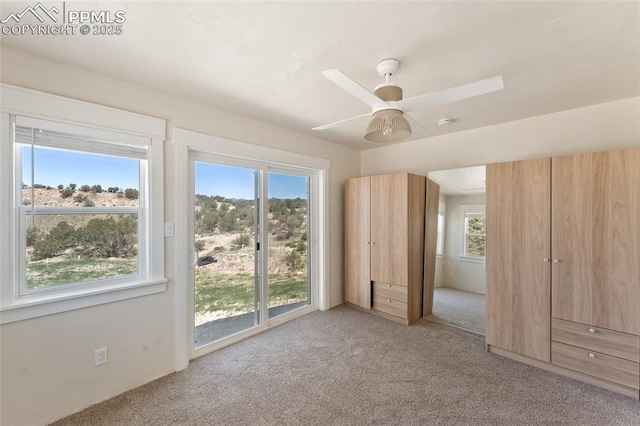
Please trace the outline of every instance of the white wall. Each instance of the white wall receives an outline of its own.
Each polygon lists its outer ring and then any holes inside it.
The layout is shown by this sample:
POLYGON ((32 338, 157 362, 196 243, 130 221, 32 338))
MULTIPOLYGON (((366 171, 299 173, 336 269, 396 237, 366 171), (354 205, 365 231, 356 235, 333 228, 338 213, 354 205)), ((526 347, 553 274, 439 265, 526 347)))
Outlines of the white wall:
POLYGON ((640 146, 640 96, 602 104, 464 131, 364 151, 361 156, 361 175, 400 172, 410 172, 424 175, 431 171, 509 161, 561 155, 583 152, 592 152, 640 146))
MULTIPOLYGON (((166 275, 169 281, 166 293, 2 325, 0 354, 1 382, 1 425, 29 425, 44 424, 174 371, 176 367, 175 326, 175 288, 190 284, 175 276, 174 239, 166 239, 166 275), (98 368, 93 366, 93 350, 103 346, 109 347, 109 363, 98 368)), ((176 204, 176 175, 174 142, 170 139, 173 126, 227 138, 328 159, 331 163, 329 182, 329 264, 330 306, 343 303, 343 212, 342 193, 344 180, 359 175, 361 154, 356 150, 215 109, 206 105, 189 101, 3 48, 1 52, 0 80, 5 83, 131 111, 167 120, 167 140, 165 147, 165 221, 172 222, 184 211, 176 204)))
POLYGON ((467 260, 461 259, 463 234, 463 221, 461 220, 460 207, 463 204, 485 204, 486 200, 485 195, 474 195, 472 196, 451 196, 447 197, 447 207, 445 219, 445 241, 442 277, 442 286, 452 288, 483 294, 486 292, 486 271, 485 264, 467 260))

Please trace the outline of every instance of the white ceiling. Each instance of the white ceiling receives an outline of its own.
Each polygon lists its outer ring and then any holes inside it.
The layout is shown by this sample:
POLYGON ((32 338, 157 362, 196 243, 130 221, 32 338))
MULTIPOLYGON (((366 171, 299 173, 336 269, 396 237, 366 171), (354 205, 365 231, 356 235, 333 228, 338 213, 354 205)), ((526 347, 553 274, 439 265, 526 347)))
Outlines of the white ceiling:
MULTIPOLYGON (((362 149, 380 146, 362 139, 367 119, 332 130, 317 132, 310 128, 368 112, 368 107, 325 79, 320 71, 337 67, 371 91, 381 80, 376 71, 377 61, 391 56, 399 59, 402 67, 393 80, 402 86, 406 98, 498 75, 504 76, 505 90, 411 114, 428 128, 427 137, 640 95, 640 2, 526 2, 522 1, 468 2, 185 2, 66 2, 66 9, 127 11, 121 36, 2 36, 0 42, 4 46, 207 104, 228 111, 362 149), (457 121, 449 127, 439 128, 436 121, 447 116, 457 121)), ((2 2, 0 9, 3 18, 36 2, 2 2)), ((62 2, 43 2, 48 6, 62 2)))
POLYGON ((486 191, 486 166, 476 166, 470 167, 437 171, 429 171, 428 178, 440 185, 440 193, 446 196, 485 195, 486 191))

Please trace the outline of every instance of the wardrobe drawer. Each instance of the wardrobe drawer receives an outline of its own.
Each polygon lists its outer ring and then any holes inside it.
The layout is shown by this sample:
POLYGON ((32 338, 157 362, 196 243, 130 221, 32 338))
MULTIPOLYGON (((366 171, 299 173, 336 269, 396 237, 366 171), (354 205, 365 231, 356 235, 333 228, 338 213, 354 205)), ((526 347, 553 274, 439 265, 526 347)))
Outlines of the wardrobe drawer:
POLYGON ((640 388, 640 364, 601 353, 556 342, 552 342, 551 362, 556 365, 581 372, 606 380, 636 389, 640 388))
POLYGON ((558 342, 580 347, 635 362, 640 362, 640 337, 633 335, 600 328, 578 323, 552 318, 552 340, 558 342))
POLYGON ((405 319, 407 318, 407 303, 378 295, 376 295, 374 291, 373 302, 373 309, 376 310, 405 319))
POLYGON ((379 296, 385 298, 394 299, 398 301, 407 302, 407 293, 408 287, 404 286, 389 284, 378 282, 373 282, 373 296, 379 296))

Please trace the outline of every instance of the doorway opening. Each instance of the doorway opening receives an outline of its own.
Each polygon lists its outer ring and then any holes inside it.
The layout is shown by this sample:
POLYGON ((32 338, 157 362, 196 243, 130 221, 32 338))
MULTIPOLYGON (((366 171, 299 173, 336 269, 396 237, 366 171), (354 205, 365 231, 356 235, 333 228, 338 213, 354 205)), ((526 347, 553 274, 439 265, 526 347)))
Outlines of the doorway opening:
POLYGON ((314 238, 312 187, 317 174, 312 171, 211 157, 203 153, 191 153, 192 182, 192 241, 194 249, 192 276, 194 351, 248 331, 267 326, 272 320, 314 305, 313 265, 314 247, 309 242, 314 238))
POLYGON ((486 253, 486 197, 485 166, 476 166, 457 169, 429 172, 428 177, 440 186, 440 192, 435 276, 432 314, 427 316, 427 320, 443 323, 467 330, 480 335, 485 335, 486 313, 485 303, 486 283, 485 257, 486 253))

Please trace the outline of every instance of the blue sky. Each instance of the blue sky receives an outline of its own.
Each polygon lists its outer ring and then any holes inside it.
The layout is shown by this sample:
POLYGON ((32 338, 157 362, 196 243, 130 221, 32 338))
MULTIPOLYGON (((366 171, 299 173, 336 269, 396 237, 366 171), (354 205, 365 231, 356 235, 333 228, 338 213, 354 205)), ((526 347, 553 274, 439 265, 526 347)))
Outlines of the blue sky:
MULTIPOLYGON (((196 176, 195 193, 205 195, 219 195, 229 198, 254 199, 254 170, 246 168, 227 166, 196 162, 196 176)), ((274 173, 269 173, 269 198, 293 199, 297 198, 306 199, 307 177, 274 173)))
MULTIPOLYGON (((92 186, 99 183, 105 191, 108 187, 118 187, 122 189, 131 188, 139 189, 139 179, 138 160, 100 155, 35 147, 35 172, 34 183, 46 185, 56 188, 60 183, 66 187, 71 183, 75 183, 78 188, 85 184, 92 186)), ((23 183, 31 186, 31 147, 24 147, 22 162, 23 183)))
MULTIPOLYGON (((100 184, 105 191, 108 187, 131 188, 139 189, 139 179, 138 160, 77 152, 35 147, 35 176, 34 183, 50 186, 54 188, 61 184, 66 187, 73 182, 79 187, 86 184, 91 186, 100 184)), ((229 198, 254 199, 254 178, 253 169, 196 162, 196 194, 211 195, 219 195, 229 198)), ((306 191, 307 178, 303 176, 269 173, 269 198, 307 198, 306 191)), ((31 147, 24 147, 22 163, 23 182, 29 186, 31 185, 31 147)))

